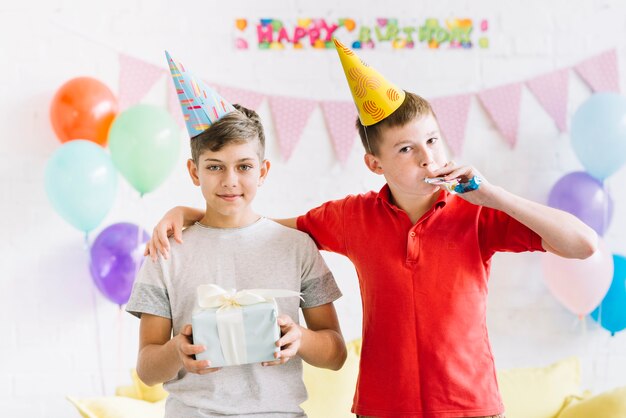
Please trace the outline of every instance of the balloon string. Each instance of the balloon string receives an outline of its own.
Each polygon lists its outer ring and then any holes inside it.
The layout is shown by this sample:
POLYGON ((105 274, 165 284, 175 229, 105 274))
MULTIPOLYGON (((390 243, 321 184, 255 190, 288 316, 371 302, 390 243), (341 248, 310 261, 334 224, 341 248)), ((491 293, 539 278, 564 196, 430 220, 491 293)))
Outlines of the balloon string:
POLYGON ((603 204, 602 230, 601 230, 603 235, 608 227, 609 219, 609 209, 610 203, 609 198, 610 200, 609 187, 606 178, 603 182, 604 195, 603 204))
POLYGON ((584 341, 585 345, 585 352, 584 360, 590 362, 591 375, 588 386, 591 388, 596 388, 599 381, 598 376, 598 369, 599 345, 598 343, 599 337, 596 332, 596 335, 592 335, 592 338, 587 339, 584 341))
MULTIPOLYGON (((105 392, 104 371, 102 358, 101 337, 101 333, 98 312, 98 300, 96 286, 92 285, 91 287, 94 312, 95 338, 95 345, 98 367, 98 372, 100 376, 100 385, 101 395, 105 397, 105 392)), ((84 248, 87 255, 88 265, 89 269, 91 265, 91 255, 89 245, 89 241, 88 232, 85 232, 84 241, 84 248)))
MULTIPOLYGON (((594 386, 592 387, 597 387, 597 383, 601 381, 600 372, 598 362, 600 358, 599 352, 600 348, 596 345, 597 349, 593 356, 592 355, 594 366, 594 382, 593 380, 594 386)), ((598 311, 597 323, 601 325, 602 323, 602 315, 603 311, 602 306, 602 301, 597 309, 598 311)))
POLYGON ((142 244, 143 232, 142 226, 140 221, 145 219, 145 207, 143 199, 143 193, 140 193, 139 210, 140 216, 140 220, 137 224, 137 238, 135 250, 135 254, 133 258, 135 265, 135 273, 132 281, 136 280, 141 264, 142 259, 143 255, 143 251, 141 247, 142 244))
POLYGON ((122 306, 123 305, 119 305, 118 314, 117 327, 118 333, 117 362, 117 366, 116 368, 118 372, 118 379, 121 379, 122 367, 124 363, 124 355, 123 344, 124 340, 123 323, 123 316, 124 310, 122 306))
POLYGON ((603 303, 601 302, 598 307, 598 314, 597 323, 601 325, 602 323, 602 315, 603 311, 602 306, 603 308, 603 303))
POLYGON ((615 332, 611 331, 611 334, 606 337, 607 338, 607 342, 605 346, 605 357, 604 355, 605 362, 603 370, 603 375, 605 378, 608 376, 610 367, 610 361, 611 357, 608 353, 615 352, 611 346, 612 344, 613 346, 614 337, 614 333, 615 332))
POLYGON ((583 340, 586 340, 587 338, 587 326, 586 317, 585 315, 581 315, 582 330, 582 334, 583 340))

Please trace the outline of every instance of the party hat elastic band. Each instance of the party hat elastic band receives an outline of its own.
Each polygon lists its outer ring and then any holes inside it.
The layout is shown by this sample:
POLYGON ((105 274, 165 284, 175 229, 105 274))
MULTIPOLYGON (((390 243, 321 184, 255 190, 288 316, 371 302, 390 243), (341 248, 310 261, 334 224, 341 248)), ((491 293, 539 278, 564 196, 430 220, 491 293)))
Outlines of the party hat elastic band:
POLYGON ((334 42, 356 106, 358 111, 360 122, 365 126, 369 126, 381 121, 393 113, 403 102, 405 98, 405 92, 385 79, 381 74, 366 64, 350 49, 334 38, 334 42))
POLYGON ((174 84, 177 93, 188 132, 191 138, 201 133, 222 117, 236 109, 216 92, 202 81, 186 70, 184 66, 179 62, 174 61, 167 51, 165 51, 166 56, 174 84))

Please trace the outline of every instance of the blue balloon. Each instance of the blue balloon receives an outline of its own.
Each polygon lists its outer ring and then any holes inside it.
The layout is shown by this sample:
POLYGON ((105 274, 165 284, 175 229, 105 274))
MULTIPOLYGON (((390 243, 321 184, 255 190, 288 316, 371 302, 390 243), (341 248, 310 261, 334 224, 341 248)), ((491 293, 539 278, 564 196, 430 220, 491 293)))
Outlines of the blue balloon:
POLYGON ((578 158, 588 173, 597 179, 603 180, 617 171, 626 161, 626 97, 613 93, 601 93, 593 95, 578 108, 573 117, 571 128, 571 136, 572 146, 578 158))
POLYGON ((600 305, 590 314, 594 320, 600 323, 601 326, 611 332, 612 335, 626 328, 626 258, 619 255, 613 254, 614 266, 614 274, 610 288, 600 305))
POLYGON ((62 145, 51 157, 47 164, 45 171, 45 187, 48 197, 54 208, 62 218, 78 229, 87 233, 99 225, 109 211, 113 204, 117 191, 117 172, 110 157, 99 145, 87 140, 72 140, 62 145))

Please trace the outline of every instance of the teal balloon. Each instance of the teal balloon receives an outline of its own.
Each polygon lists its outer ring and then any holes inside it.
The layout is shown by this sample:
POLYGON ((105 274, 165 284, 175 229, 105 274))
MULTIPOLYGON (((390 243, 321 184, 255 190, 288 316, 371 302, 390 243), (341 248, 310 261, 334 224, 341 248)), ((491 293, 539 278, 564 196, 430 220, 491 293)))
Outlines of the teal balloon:
POLYGON ((600 93, 593 95, 578 108, 573 117, 571 127, 571 142, 575 153, 587 172, 596 179, 603 180, 619 170, 626 161, 626 97, 615 93, 600 93))
POLYGON ((614 266, 614 274, 611 285, 606 295, 600 305, 590 314, 595 321, 599 322, 602 327, 611 332, 612 335, 622 330, 626 329, 626 258, 619 255, 613 254, 614 266))
POLYGON ((160 107, 142 104, 134 106, 120 113, 114 121, 109 132, 109 146, 113 162, 124 177, 141 195, 155 190, 170 174, 178 160, 180 141, 180 129, 169 113, 160 107))
POLYGON ((45 169, 45 187, 47 195, 52 205, 62 218, 78 229, 87 233, 99 225, 112 207, 117 193, 117 171, 109 156, 102 147, 91 141, 83 140, 73 140, 63 144, 50 158, 45 169))

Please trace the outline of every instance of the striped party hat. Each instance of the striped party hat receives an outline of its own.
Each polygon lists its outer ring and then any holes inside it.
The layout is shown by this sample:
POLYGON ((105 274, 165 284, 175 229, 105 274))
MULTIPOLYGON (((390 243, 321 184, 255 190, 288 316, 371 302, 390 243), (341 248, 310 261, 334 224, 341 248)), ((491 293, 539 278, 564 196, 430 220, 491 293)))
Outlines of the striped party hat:
POLYGON ((228 113, 236 110, 233 106, 207 85, 201 80, 185 69, 181 62, 176 61, 165 51, 166 56, 176 91, 177 92, 183 115, 189 135, 192 138, 209 128, 212 124, 228 113))
POLYGON ((394 112, 403 102, 405 98, 405 92, 385 79, 381 74, 366 64, 350 49, 334 38, 334 42, 356 106, 358 111, 360 121, 365 126, 369 126, 381 121, 394 112))

